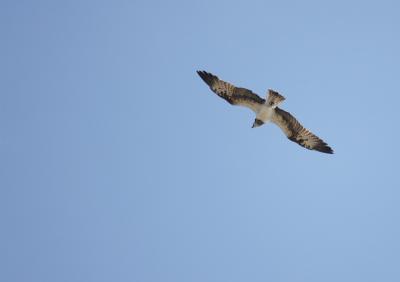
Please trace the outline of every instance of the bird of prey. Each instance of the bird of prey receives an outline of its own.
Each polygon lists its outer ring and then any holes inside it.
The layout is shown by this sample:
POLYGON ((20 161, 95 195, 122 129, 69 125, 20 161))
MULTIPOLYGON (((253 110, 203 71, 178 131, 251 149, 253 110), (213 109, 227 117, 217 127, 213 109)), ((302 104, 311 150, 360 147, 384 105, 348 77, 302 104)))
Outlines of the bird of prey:
POLYGON ((258 127, 269 121, 273 122, 284 132, 288 139, 299 144, 299 145, 308 149, 330 154, 333 154, 333 150, 325 142, 301 125, 290 113, 283 110, 278 107, 285 99, 284 97, 274 90, 269 89, 266 99, 261 98, 250 90, 243 88, 237 87, 229 83, 219 79, 218 77, 205 71, 197 71, 198 74, 202 79, 210 88, 212 91, 232 105, 238 105, 247 107, 254 111, 256 115, 252 128, 258 127))

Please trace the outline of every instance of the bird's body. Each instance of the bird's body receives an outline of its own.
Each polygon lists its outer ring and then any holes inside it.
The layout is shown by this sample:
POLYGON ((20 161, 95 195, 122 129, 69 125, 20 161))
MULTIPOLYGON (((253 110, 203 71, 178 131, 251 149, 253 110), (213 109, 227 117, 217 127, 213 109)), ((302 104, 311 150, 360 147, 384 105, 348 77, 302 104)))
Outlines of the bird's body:
POLYGON ((266 123, 271 120, 274 113, 274 111, 273 107, 268 105, 264 103, 260 108, 260 109, 256 114, 256 119, 260 120, 264 123, 266 123))
POLYGON ((239 105, 247 107, 254 111, 256 115, 256 117, 252 127, 258 127, 270 121, 276 124, 286 134, 287 138, 310 150, 316 150, 325 153, 333 154, 333 150, 322 140, 302 126, 291 114, 279 108, 278 105, 282 103, 285 99, 284 97, 274 90, 268 90, 267 99, 263 99, 251 91, 245 88, 236 87, 229 83, 221 80, 216 76, 210 73, 203 71, 198 71, 199 76, 207 83, 212 91, 232 105, 239 105))

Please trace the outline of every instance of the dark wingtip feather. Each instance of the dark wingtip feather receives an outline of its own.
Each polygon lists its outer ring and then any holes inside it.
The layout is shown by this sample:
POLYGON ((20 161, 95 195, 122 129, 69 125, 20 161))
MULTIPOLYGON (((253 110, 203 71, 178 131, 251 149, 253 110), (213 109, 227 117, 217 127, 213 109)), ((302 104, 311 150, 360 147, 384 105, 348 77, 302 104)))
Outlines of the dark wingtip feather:
POLYGON ((334 151, 329 147, 328 147, 322 151, 321 152, 329 154, 334 154, 334 151))
POLYGON ((215 75, 212 74, 205 71, 197 71, 197 74, 201 77, 203 81, 211 87, 214 81, 218 79, 215 75))
POLYGON ((320 144, 322 145, 317 147, 314 149, 320 152, 329 154, 333 154, 334 152, 331 147, 329 147, 325 142, 324 144, 320 144))

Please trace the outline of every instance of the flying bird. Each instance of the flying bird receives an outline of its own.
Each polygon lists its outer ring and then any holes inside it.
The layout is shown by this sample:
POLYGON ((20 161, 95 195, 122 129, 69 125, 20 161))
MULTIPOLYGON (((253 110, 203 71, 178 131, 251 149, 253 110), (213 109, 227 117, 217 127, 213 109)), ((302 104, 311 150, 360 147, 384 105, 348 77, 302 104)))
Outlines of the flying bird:
POLYGON ((198 74, 202 79, 210 88, 212 91, 232 105, 238 105, 250 108, 256 115, 252 128, 258 127, 270 121, 276 124, 284 132, 288 139, 299 144, 301 146, 308 149, 330 154, 333 154, 333 150, 324 141, 302 126, 290 113, 283 110, 278 107, 286 98, 273 90, 269 89, 265 100, 250 90, 243 88, 237 87, 229 83, 219 79, 218 77, 205 71, 197 71, 198 74))

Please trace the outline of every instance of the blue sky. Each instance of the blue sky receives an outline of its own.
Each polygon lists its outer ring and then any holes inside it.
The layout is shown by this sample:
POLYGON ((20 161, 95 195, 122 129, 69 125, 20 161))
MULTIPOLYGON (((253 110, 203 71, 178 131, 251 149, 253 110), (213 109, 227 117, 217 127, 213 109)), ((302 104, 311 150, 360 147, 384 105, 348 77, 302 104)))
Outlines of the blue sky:
POLYGON ((1 55, 0 112, 0 250, 0 281, 175 281, 400 281, 400 199, 398 171, 399 148, 398 144, 400 49, 398 2, 392 1, 206 1, 1 1, 0 6, 1 55), (232 107, 212 93, 196 74, 199 69, 211 72, 226 80, 264 96, 268 87, 280 91, 287 99, 281 107, 294 114, 304 125, 329 143, 335 151, 334 156, 306 150, 288 140, 276 126, 271 124, 252 130, 253 113, 245 108, 232 107))

